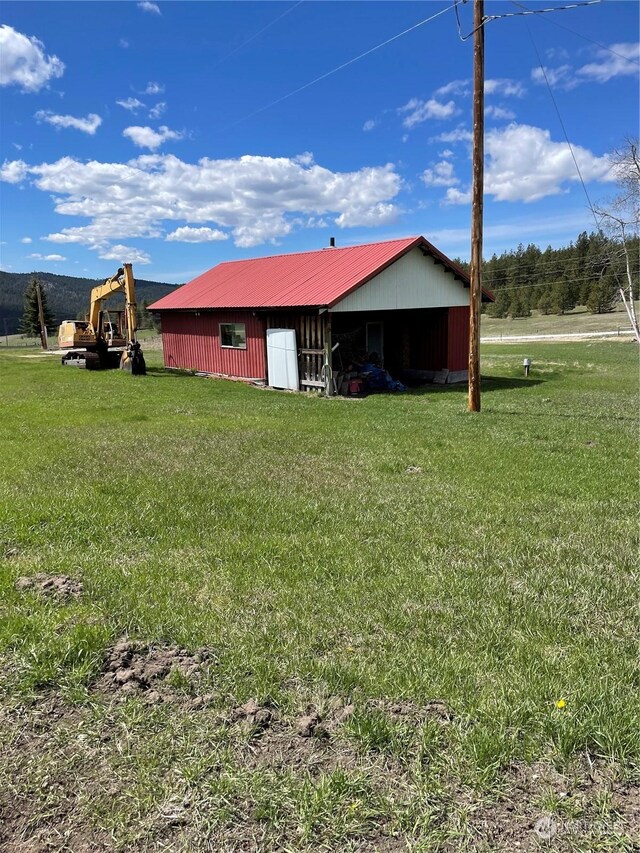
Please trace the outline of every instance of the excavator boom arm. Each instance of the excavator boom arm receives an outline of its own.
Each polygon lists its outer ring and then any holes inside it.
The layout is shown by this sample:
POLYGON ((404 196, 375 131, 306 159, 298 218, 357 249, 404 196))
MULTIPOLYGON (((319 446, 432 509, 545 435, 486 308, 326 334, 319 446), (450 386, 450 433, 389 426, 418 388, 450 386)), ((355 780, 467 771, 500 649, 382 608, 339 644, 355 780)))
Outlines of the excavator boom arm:
POLYGON ((125 297, 125 309, 126 331, 128 342, 135 342, 137 329, 137 309, 135 293, 135 282, 132 270, 132 264, 127 263, 117 270, 115 275, 108 279, 102 284, 92 289, 89 316, 89 321, 95 333, 98 333, 99 320, 102 303, 110 296, 124 289, 125 297))
POLYGON ((99 322, 99 317, 102 306, 102 302, 109 296, 122 290, 124 286, 124 281, 122 277, 125 274, 123 268, 120 268, 115 275, 106 280, 104 284, 99 285, 92 289, 91 294, 90 309, 88 319, 95 333, 97 333, 99 322))
POLYGON ((132 343, 137 341, 137 306, 135 292, 135 283, 132 270, 132 264, 125 262, 124 267, 125 314, 128 342, 132 343))

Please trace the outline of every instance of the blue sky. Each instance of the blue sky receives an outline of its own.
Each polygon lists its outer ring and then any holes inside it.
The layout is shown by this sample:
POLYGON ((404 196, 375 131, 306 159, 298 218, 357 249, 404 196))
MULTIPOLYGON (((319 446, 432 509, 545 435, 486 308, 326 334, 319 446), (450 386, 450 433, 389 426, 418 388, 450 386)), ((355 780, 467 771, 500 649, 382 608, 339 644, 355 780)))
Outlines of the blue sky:
MULTIPOLYGON (((469 257, 471 88, 473 39, 460 40, 452 2, 288 2, 4 2, 0 22, 2 270, 42 270, 104 278, 122 261, 133 261, 138 277, 182 283, 222 260, 320 248, 334 235, 340 246, 422 234, 451 256, 469 257), (349 61, 431 16, 438 16, 356 61, 349 61), (347 66, 313 83, 345 62, 347 66)), ((531 16, 501 17, 486 24, 486 146, 485 255, 529 243, 562 246, 594 224, 538 58, 544 67, 591 199, 599 202, 616 192, 607 155, 638 133, 639 4, 631 0, 531 16)), ((486 0, 486 15, 506 16, 523 10, 516 3, 486 0)), ((458 4, 463 35, 472 29, 472 3, 458 4)), ((562 2, 522 0, 530 10, 562 6, 562 2)))

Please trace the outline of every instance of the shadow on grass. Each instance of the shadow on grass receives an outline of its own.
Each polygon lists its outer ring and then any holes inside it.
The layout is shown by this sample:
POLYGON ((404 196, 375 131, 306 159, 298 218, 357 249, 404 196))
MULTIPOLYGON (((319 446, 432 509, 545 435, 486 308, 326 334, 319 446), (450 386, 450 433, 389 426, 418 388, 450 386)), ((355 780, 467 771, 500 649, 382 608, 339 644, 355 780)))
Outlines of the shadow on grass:
POLYGON ((197 375, 193 372, 188 370, 176 369, 169 369, 162 367, 151 367, 147 366, 146 375, 147 377, 156 378, 172 379, 183 378, 192 378, 197 375))
MULTIPOLYGON (((489 377, 483 376, 481 380, 482 391, 499 391, 530 387, 542 384, 547 380, 534 378, 502 377, 489 377)), ((406 393, 412 396, 418 396, 436 393, 457 394, 468 394, 468 383, 457 383, 449 385, 428 384, 409 388, 406 393)), ((162 367, 147 367, 147 377, 159 379, 204 378, 191 371, 180 369, 169 369, 162 367)), ((380 395, 393 396, 395 392, 375 391, 363 396, 376 396, 380 395)), ((220 381, 226 381, 234 385, 239 384, 232 380, 226 380, 222 377, 210 377, 220 381)), ((248 381, 241 384, 252 385, 248 381)), ((397 396, 405 396, 404 393, 397 396)))
MULTIPOLYGON (((514 377, 487 377, 483 376, 481 379, 481 391, 502 391, 535 386, 542 384, 547 380, 531 378, 526 379, 514 377)), ((408 389, 408 393, 414 396, 436 393, 457 394, 468 394, 468 386, 466 382, 447 385, 438 385, 430 384, 408 389)))

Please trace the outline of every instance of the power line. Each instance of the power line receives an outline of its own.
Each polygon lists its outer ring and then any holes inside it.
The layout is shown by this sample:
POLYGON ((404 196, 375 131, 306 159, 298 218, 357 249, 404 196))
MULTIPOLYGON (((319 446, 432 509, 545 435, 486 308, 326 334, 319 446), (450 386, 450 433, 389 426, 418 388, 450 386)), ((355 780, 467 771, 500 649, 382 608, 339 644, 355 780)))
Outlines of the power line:
POLYGON ((543 75, 567 144, 569 148, 572 158, 590 210, 593 216, 598 232, 601 231, 600 223, 597 217, 587 189, 571 143, 555 97, 539 52, 528 24, 526 24, 527 30, 535 52, 543 75))
MULTIPOLYGON (((546 83, 568 146, 583 188, 588 205, 594 219, 598 233, 606 240, 601 227, 602 213, 599 217, 594 208, 590 198, 565 127, 560 111, 534 39, 528 24, 525 21, 526 27, 546 83)), ((628 288, 626 288, 620 280, 616 266, 612 264, 611 269, 615 278, 619 293, 629 317, 636 341, 640 342, 640 332, 635 315, 633 296, 633 289, 630 277, 628 288), (627 290, 629 298, 629 304, 627 304, 627 290)), ((611 260, 611 249, 609 247, 608 259, 611 260)), ((628 255, 625 247, 625 253, 628 262, 628 255)), ((611 247, 611 239, 607 243, 611 247)), ((623 233, 623 246, 625 246, 623 233)), ((627 265, 627 275, 629 269, 627 265)))
MULTIPOLYGON (((517 270, 515 275, 511 274, 513 267, 505 269, 493 268, 492 262, 484 260, 483 267, 486 273, 492 276, 491 280, 495 280, 506 275, 511 280, 524 280, 541 275, 553 275, 555 268, 560 276, 567 272, 571 273, 571 269, 558 269, 554 263, 535 265, 530 272, 517 270)), ((588 276, 590 270, 616 259, 612 254, 609 247, 602 247, 602 251, 598 257, 589 259, 580 264, 580 257, 558 260, 558 265, 573 263, 582 268, 575 271, 588 276)), ((621 257, 624 253, 621 251, 617 257, 621 257)))
POLYGON ((542 9, 526 9, 521 12, 517 12, 505 13, 498 15, 487 16, 485 22, 506 18, 541 14, 569 10, 599 4, 603 0, 585 0, 585 2, 579 2, 558 7, 553 7, 542 9))
MULTIPOLYGON (((618 57, 635 65, 640 65, 640 62, 630 57, 628 57, 597 41, 586 36, 573 29, 562 24, 551 18, 546 18, 547 22, 552 24, 585 40, 618 57)), ((512 0, 512 4, 527 11, 533 11, 516 0, 512 0)))
MULTIPOLYGON (((561 257, 557 259, 550 259, 540 260, 534 259, 530 262, 535 265, 536 269, 550 267, 560 264, 564 264, 571 263, 576 260, 580 260, 581 256, 577 255, 570 258, 561 257)), ((510 253, 501 255, 496 257, 498 261, 503 260, 504 262, 521 261, 524 259, 518 257, 516 253, 512 250, 510 253)), ((574 243, 573 247, 567 246, 552 250, 553 252, 575 251, 576 247, 574 243)), ((538 259, 543 259, 546 251, 541 251, 537 256, 538 259)), ((594 263, 593 259, 589 259, 586 263, 594 263)), ((492 263, 490 259, 485 263, 492 263)))
POLYGON ((247 39, 211 66, 212 71, 257 38, 277 22, 293 11, 305 1, 303 0, 299 0, 295 4, 279 15, 257 32, 252 35, 247 39))
MULTIPOLYGON (((533 46, 549 92, 567 143, 587 201, 587 203, 593 217, 598 233, 604 237, 600 222, 592 203, 581 172, 561 114, 545 69, 543 64, 536 44, 528 24, 525 22, 529 36, 533 46)), ((622 286, 615 266, 611 266, 618 285, 622 292, 622 286)))
MULTIPOLYGON (((495 286, 495 291, 516 290, 526 290, 540 288, 551 288, 555 285, 582 284, 592 283, 603 274, 608 271, 611 267, 603 267, 600 274, 592 276, 573 279, 558 279, 557 281, 545 282, 538 282, 530 284, 513 284, 509 283, 502 286, 495 286)), ((489 286, 496 283, 496 279, 483 279, 483 286, 489 286)))
MULTIPOLYGON (((540 282, 541 277, 534 272, 531 276, 512 278, 508 276, 504 282, 504 286, 519 286, 524 288, 529 287, 551 286, 556 283, 565 284, 572 284, 585 283, 593 280, 593 276, 603 269, 613 269, 604 260, 592 273, 583 275, 575 278, 564 278, 561 276, 555 277, 551 280, 540 282)), ((486 276, 483 279, 483 284, 489 284, 500 285, 503 277, 496 277, 490 278, 486 276)))
MULTIPOLYGON (((599 4, 604 0, 584 0, 584 2, 578 2, 557 7, 553 7, 542 9, 531 10, 523 7, 524 11, 485 16, 480 26, 484 26, 488 23, 499 19, 542 14, 569 10, 599 4)), ((467 34, 463 36, 461 32, 460 23, 457 7, 459 0, 455 0, 456 15, 458 26, 458 33, 461 40, 465 41, 471 37, 476 31, 478 27, 467 34)), ((466 3, 466 0, 461 1, 466 3)))
POLYGON ((394 41, 434 20, 454 8, 455 3, 426 18, 408 28, 351 59, 284 95, 228 125, 221 130, 228 130, 303 91, 343 69, 351 65, 394 41))

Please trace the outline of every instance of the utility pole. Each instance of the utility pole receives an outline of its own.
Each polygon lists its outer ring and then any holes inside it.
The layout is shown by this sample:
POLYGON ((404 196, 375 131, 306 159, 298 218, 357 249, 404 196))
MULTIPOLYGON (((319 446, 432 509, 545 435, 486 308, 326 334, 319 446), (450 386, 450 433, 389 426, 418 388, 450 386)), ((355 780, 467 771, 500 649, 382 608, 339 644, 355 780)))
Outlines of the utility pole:
POLYGON ((473 174, 471 240, 469 335, 468 394, 468 407, 470 412, 479 412, 481 407, 480 400, 480 322, 483 228, 484 129, 484 0, 474 0, 474 89, 473 112, 473 174))
POLYGON ((35 285, 37 297, 39 317, 40 331, 41 342, 43 350, 48 350, 48 342, 47 331, 44 319, 44 315, 41 292, 40 284, 37 280, 35 285))

